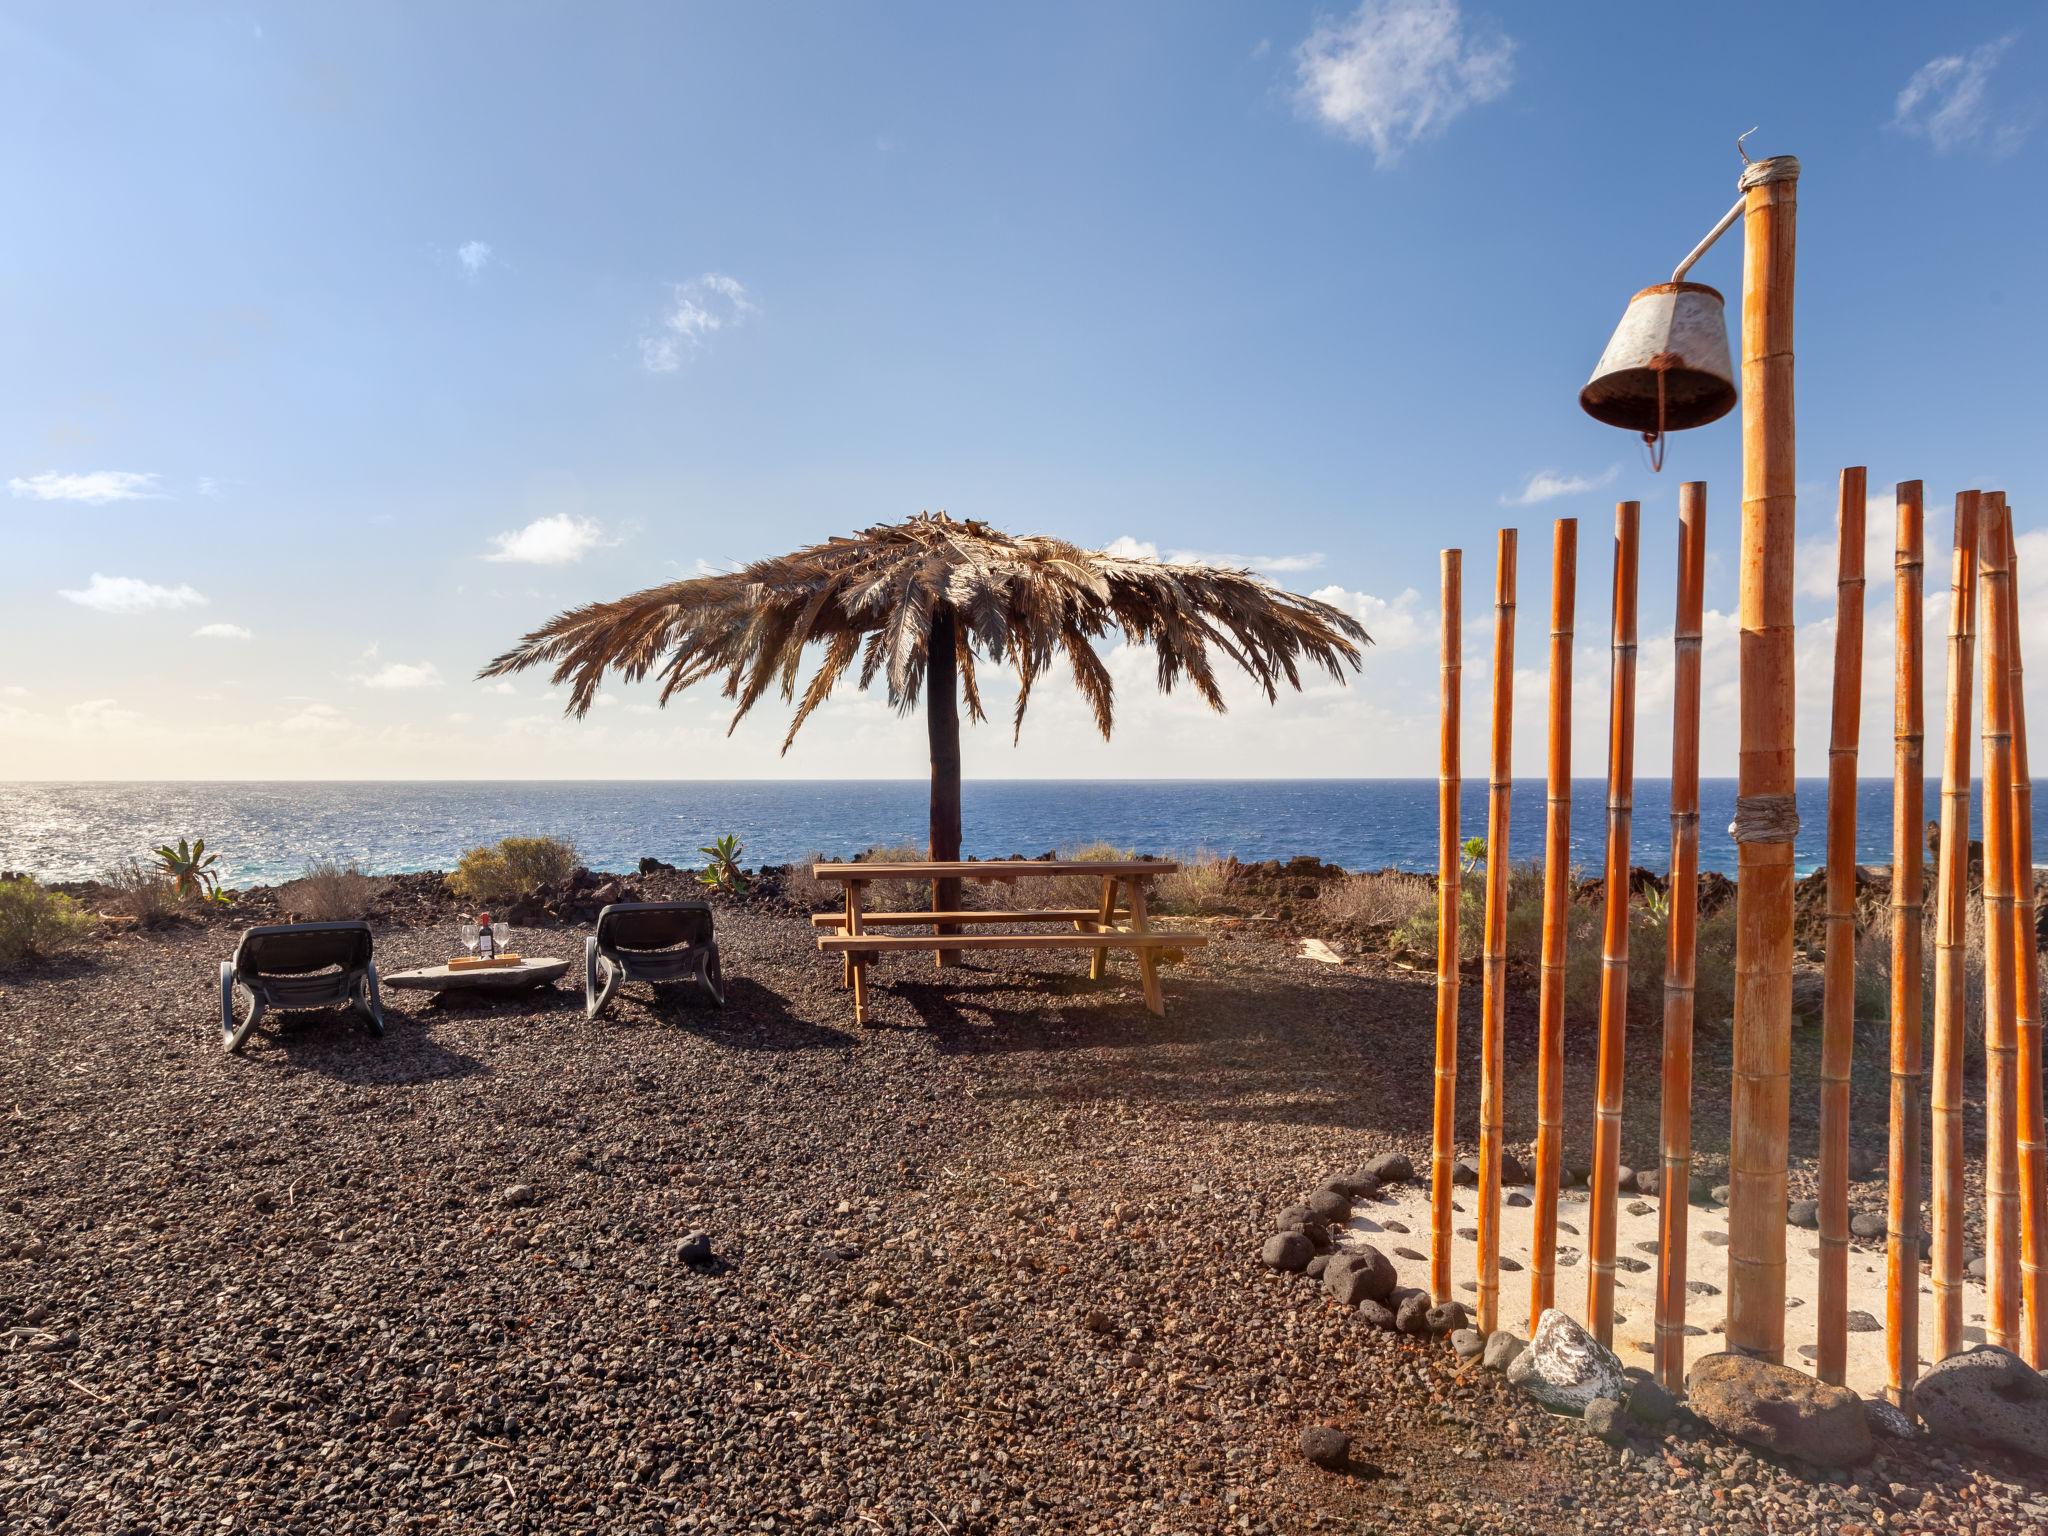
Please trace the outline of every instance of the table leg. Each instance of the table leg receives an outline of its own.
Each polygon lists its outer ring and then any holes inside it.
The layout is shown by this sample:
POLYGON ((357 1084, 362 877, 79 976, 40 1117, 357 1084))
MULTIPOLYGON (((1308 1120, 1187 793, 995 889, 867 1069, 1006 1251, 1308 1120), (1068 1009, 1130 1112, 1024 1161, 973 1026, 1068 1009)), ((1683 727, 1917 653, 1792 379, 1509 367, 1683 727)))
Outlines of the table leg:
MULTIPOLYGON (((1105 876, 1102 881, 1102 891, 1098 917, 1094 930, 1099 933, 1110 931, 1113 925, 1117 882, 1115 877, 1105 876)), ((1089 973, 1091 981, 1102 981, 1107 974, 1107 949, 1096 949, 1091 956, 1089 973)))
MULTIPOLYGON (((1159 981, 1156 951, 1148 946, 1137 951, 1146 1008, 1155 1014, 1164 1016, 1163 992, 1159 981)), ((1145 879, 1139 877, 1129 883, 1130 897, 1131 930, 1139 934, 1147 934, 1149 928, 1145 879)))
MULTIPOLYGON (((848 950, 847 955, 854 998, 856 1025, 864 1025, 867 1021, 865 974, 867 956, 860 952, 848 950)), ((847 886, 847 932, 849 936, 857 936, 863 932, 861 909, 863 882, 848 881, 847 886)))
MULTIPOLYGON (((856 920, 857 901, 854 882, 845 882, 842 887, 844 920, 841 932, 848 934, 853 933, 856 920)), ((851 988, 854 978, 854 958, 851 950, 842 953, 842 988, 851 988)))

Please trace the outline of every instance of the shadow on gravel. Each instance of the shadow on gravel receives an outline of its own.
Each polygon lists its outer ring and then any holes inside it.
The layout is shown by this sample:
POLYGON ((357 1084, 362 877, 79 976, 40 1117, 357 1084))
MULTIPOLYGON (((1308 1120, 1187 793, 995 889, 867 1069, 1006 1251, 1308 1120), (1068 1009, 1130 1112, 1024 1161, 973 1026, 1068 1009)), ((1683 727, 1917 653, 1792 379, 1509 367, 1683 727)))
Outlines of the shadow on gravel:
POLYGON ((615 1001, 602 1021, 683 1028, 715 1044, 738 1050, 782 1051, 850 1050, 855 1043, 851 1034, 798 1017, 780 994, 750 979, 726 976, 726 1005, 722 1010, 689 986, 663 987, 625 1007, 615 1001))
POLYGON ((254 1066, 311 1072, 353 1086, 412 1085, 477 1076, 491 1070, 483 1061, 436 1040, 421 1016, 387 1011, 387 1033, 381 1038, 370 1036, 359 1022, 337 1010, 271 1016, 241 1058, 254 1066))

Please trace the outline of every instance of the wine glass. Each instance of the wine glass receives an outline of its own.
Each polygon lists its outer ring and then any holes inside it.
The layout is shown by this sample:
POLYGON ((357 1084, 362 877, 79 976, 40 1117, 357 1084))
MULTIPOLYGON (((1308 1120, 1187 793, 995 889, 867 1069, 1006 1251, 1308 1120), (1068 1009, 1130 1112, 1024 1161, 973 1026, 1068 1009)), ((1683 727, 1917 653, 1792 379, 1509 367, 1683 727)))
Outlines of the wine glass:
POLYGON ((508 920, 493 918, 494 956, 501 957, 516 953, 512 938, 512 926, 508 920))
POLYGON ((472 958, 477 954, 480 938, 480 930, 473 918, 465 915, 460 924, 460 939, 472 958))

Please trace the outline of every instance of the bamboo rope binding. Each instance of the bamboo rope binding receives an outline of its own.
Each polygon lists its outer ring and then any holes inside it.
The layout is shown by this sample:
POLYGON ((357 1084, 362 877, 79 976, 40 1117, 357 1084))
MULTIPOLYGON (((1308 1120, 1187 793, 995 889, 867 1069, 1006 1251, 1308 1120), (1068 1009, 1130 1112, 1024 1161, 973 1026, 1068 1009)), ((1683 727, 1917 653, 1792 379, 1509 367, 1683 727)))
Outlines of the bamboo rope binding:
POLYGON ((1452 1299, 1451 1253, 1457 1056, 1461 882, 1460 795, 1462 552, 1454 548, 1441 551, 1441 664, 1437 988, 1432 1166, 1431 1293, 1438 1305, 1452 1299))
POLYGON ((1547 793, 1542 942, 1539 1001, 1538 1126, 1534 1160, 1534 1228, 1531 1263, 1530 1329, 1532 1338, 1543 1311, 1555 1305, 1558 1198, 1563 1137, 1565 958, 1571 866, 1570 831, 1572 654, 1575 618, 1577 520, 1566 518, 1555 521, 1548 689, 1547 793))
POLYGON ((2003 498, 1992 492, 1981 503, 1978 531, 1978 578, 1981 590, 1980 661, 1983 678, 1983 810, 1985 954, 1985 1171, 1986 1335, 1991 1343, 2016 1351, 2019 1331, 2016 1020, 2014 997, 2012 784, 2009 640, 2011 625, 2003 498))
POLYGON ((2015 876, 2024 889, 2015 895, 2014 930, 2017 970, 2018 1168, 2020 1191, 2021 1344, 2024 1358, 2038 1370, 2048 1355, 2048 1300, 2042 1289, 2048 1258, 2043 1250, 2048 1236, 2048 1169, 2044 1157, 2039 951, 2033 871, 2033 820, 2020 636, 2015 537, 2010 515, 2004 519, 2011 602, 2008 606, 2013 792, 2012 826, 2015 876))
POLYGON ((1604 874, 1604 916, 1596 1112, 1589 1216, 1587 1327, 1603 1345, 1611 1345, 1624 1058, 1628 1006, 1630 871, 1637 637, 1638 502, 1617 503, 1612 614, 1607 826, 1604 874))
POLYGON ((1492 691, 1492 753, 1488 818, 1483 963, 1480 1142, 1477 1221, 1479 1330, 1490 1335, 1498 1326, 1499 1254, 1501 1196, 1502 1098, 1506 972, 1506 923, 1511 777, 1511 746, 1517 534, 1514 529, 1502 529, 1498 544, 1492 691))
POLYGON ((1963 1342, 1963 1062, 1967 977, 1964 951, 1968 886, 1971 756, 1969 739, 1976 598, 1976 547, 1980 494, 1972 490, 1957 493, 1948 646, 1943 774, 1937 867, 1937 918, 1931 1102, 1933 1188, 1931 1278, 1935 1315, 1934 1359, 1939 1360, 1959 1351, 1963 1342))
POLYGON ((1910 1413, 1919 1357, 1919 1290, 1922 1141, 1922 979, 1924 756, 1923 651, 1924 528, 1921 482, 1898 484, 1895 554, 1895 722, 1890 1019, 1890 1119, 1887 1269, 1887 1397, 1910 1413))
POLYGON ((1691 1136, 1690 1117, 1694 1013, 1699 830, 1699 734, 1705 540, 1705 484, 1691 481, 1680 488, 1677 614, 1674 633, 1674 691, 1671 796, 1671 870, 1668 886, 1660 1121, 1662 1148, 1654 1367, 1658 1382, 1674 1393, 1682 1390, 1685 1373, 1685 1328, 1691 1136))
POLYGON ((1793 834, 1796 829, 1794 559, 1796 485, 1793 313, 1798 163, 1791 157, 1776 157, 1744 168, 1745 248, 1741 335, 1743 486, 1739 614, 1741 717, 1737 815, 1738 841, 1726 1342, 1730 1350, 1779 1363, 1783 1361, 1793 913, 1793 834))
POLYGON ((1823 1033, 1820 1078, 1819 1257, 1816 1373, 1823 1382, 1842 1385, 1846 1368, 1849 1225, 1848 1181, 1850 1094, 1854 1033, 1856 938, 1856 777, 1861 714, 1864 595, 1866 470, 1851 466, 1839 478, 1837 604, 1828 780, 1823 1033))

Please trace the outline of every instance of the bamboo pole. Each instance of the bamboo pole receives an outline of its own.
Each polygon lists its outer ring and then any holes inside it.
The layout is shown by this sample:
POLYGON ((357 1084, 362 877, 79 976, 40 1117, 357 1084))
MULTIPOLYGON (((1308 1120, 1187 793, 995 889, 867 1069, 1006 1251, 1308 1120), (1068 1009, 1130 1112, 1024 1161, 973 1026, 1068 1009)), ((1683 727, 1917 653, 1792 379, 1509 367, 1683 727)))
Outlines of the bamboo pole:
POLYGON ((1971 780, 1970 723, 1976 598, 1976 550, 1980 494, 1969 489, 1956 497, 1948 650, 1942 791, 1937 864, 1937 921, 1933 1016, 1933 1066, 1930 1098, 1933 1176, 1931 1278, 1935 1315, 1934 1357, 1937 1361, 1961 1350, 1963 1342, 1963 1064, 1967 977, 1965 947, 1971 780))
POLYGON ((1452 1299, 1451 1255, 1459 994, 1459 958, 1461 885, 1460 797, 1462 551, 1448 548, 1441 553, 1441 661, 1438 904, 1438 946, 1432 1171, 1431 1288, 1433 1300, 1439 1305, 1452 1299))
POLYGON ((2045 1160, 2038 929, 2034 891, 2033 824, 2017 583, 2016 542, 2010 515, 2004 519, 2011 602, 2008 606, 2013 794, 2012 828, 2016 882, 2014 932, 2017 972, 2018 1167, 2020 1202, 2021 1337, 2023 1357, 2038 1370, 2048 1354, 2048 1298, 2043 1295, 2044 1272, 2048 1266, 2048 1164, 2045 1160))
POLYGON ((1923 660, 1924 525, 1921 481, 1898 484, 1895 553, 1895 724, 1890 1021, 1890 1120, 1887 1269, 1887 1396, 1897 1406, 1910 1413, 1919 1357, 1919 1291, 1922 1136, 1922 1037, 1924 741, 1923 660))
POLYGON ((1611 630, 1610 720, 1600 1018, 1591 1198, 1588 1219, 1588 1280, 1587 1325, 1601 1344, 1611 1346, 1621 1124, 1629 971, 1629 929, 1636 660, 1639 503, 1617 503, 1611 630))
POLYGON ((1674 1393, 1682 1390, 1685 1373, 1685 1329, 1691 1136, 1690 1111, 1693 1042, 1699 830, 1699 736, 1706 487, 1690 481, 1680 488, 1678 590, 1674 643, 1673 749, 1671 779, 1671 871, 1668 885, 1660 1121, 1662 1148, 1654 1367, 1658 1382, 1674 1393))
POLYGON ((1743 170, 1745 244, 1742 349, 1743 495, 1740 582, 1740 745, 1735 834, 1738 862, 1726 1340, 1730 1350, 1781 1363, 1783 1357, 1791 1003, 1793 845, 1796 834, 1794 564, 1796 494, 1793 317, 1798 161, 1786 155, 1750 164, 1743 170))
POLYGON ((2011 627, 2003 497, 1992 492, 1980 504, 1978 574, 1981 591, 1980 662, 1983 678, 1983 812, 1985 952, 1984 966, 1985 1118, 1985 1211, 1986 1333, 1989 1341, 2012 1351, 2018 1347, 2020 1298, 2018 1241, 2016 1016, 2014 1004, 2012 785, 2009 639, 2011 627))
POLYGON ((1866 471, 1862 466, 1843 469, 1839 478, 1837 603, 1828 779, 1823 1030, 1820 1076, 1819 1257, 1816 1373, 1822 1381, 1841 1386, 1846 1370, 1849 1227, 1849 1133, 1851 1072, 1853 1061, 1856 953, 1856 780, 1861 711, 1864 598, 1866 471))
POLYGON ((1506 923, 1511 777, 1511 747, 1517 530, 1502 529, 1498 541, 1492 689, 1492 751, 1488 818, 1483 963, 1481 1083, 1477 1240, 1479 1331, 1490 1335, 1498 1326, 1499 1246, 1501 1196, 1503 1034, 1506 981, 1506 923))
POLYGON ((1531 1263, 1530 1331, 1532 1337, 1542 1314, 1555 1300, 1558 1199, 1563 1134, 1565 951, 1570 891, 1571 704, 1576 582, 1577 520, 1563 517, 1553 524, 1553 577, 1548 682, 1547 791, 1542 942, 1539 1000, 1538 1119, 1534 1174, 1534 1228, 1531 1263))

